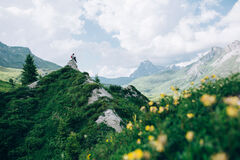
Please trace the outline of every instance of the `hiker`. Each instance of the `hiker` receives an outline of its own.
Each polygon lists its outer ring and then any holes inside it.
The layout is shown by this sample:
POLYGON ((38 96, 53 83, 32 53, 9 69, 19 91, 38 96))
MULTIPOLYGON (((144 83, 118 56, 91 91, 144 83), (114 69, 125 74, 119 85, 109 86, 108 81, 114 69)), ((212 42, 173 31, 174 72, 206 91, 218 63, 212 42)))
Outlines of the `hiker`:
POLYGON ((75 61, 77 64, 77 62, 74 52, 71 56, 71 59, 75 61))

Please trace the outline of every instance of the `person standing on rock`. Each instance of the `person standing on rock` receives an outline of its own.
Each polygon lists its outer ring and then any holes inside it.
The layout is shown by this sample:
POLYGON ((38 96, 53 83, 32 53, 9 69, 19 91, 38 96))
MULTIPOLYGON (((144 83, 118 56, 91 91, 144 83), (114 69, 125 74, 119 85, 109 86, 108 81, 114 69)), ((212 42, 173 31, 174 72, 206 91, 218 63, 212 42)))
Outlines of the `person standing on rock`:
POLYGON ((71 56, 71 59, 75 61, 77 64, 77 62, 74 52, 71 56))

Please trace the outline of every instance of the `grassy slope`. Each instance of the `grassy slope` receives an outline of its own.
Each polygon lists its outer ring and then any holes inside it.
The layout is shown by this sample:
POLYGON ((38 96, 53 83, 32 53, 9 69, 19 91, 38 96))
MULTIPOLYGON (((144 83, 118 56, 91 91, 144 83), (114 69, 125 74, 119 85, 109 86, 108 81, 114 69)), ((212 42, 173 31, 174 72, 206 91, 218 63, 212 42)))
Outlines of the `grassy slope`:
POLYGON ((0 80, 0 92, 6 92, 10 91, 14 89, 14 87, 12 87, 12 85, 10 83, 6 82, 0 80))
POLYGON ((146 101, 145 97, 139 93, 137 97, 130 96, 126 98, 126 94, 131 95, 131 91, 115 86, 110 86, 107 90, 113 95, 113 99, 102 98, 91 105, 87 105, 88 98, 91 94, 92 90, 103 86, 98 83, 85 83, 87 78, 86 73, 78 72, 68 67, 65 67, 42 78, 39 83, 39 87, 31 90, 27 88, 19 88, 11 92, 5 93, 0 93, 0 159, 32 159, 36 160, 49 159, 78 159, 79 154, 84 153, 96 144, 105 141, 106 133, 114 133, 113 129, 103 124, 98 126, 95 121, 106 109, 111 108, 115 110, 119 116, 123 119, 123 124, 132 118, 133 113, 139 113, 139 106, 143 105, 146 101))
MULTIPOLYGON (((100 143, 86 153, 82 153, 80 160, 85 158, 89 153, 91 158, 101 160, 108 159, 113 160, 122 159, 124 154, 127 154, 137 149, 148 152, 151 156, 151 160, 165 159, 176 160, 174 159, 193 160, 207 160, 217 153, 223 152, 232 160, 238 160, 240 156, 239 149, 240 151, 240 131, 240 116, 239 105, 238 108, 238 116, 234 118, 227 115, 226 110, 227 105, 223 103, 223 98, 230 96, 240 96, 240 73, 228 77, 217 80, 213 79, 209 80, 199 88, 191 88, 189 89, 191 96, 187 98, 180 97, 178 105, 173 105, 173 96, 168 96, 159 100, 154 104, 156 107, 169 105, 169 110, 165 110, 161 113, 155 113, 149 112, 149 106, 146 106, 148 112, 140 114, 136 113, 136 120, 131 122, 133 123, 133 130, 126 129, 119 134, 108 135, 109 138, 112 137, 112 142, 108 142, 100 143), (157 152, 155 148, 148 139, 149 136, 153 136, 157 138, 159 134, 165 134, 167 137, 167 142, 164 146, 164 152, 157 152), (209 107, 205 107, 200 100, 203 94, 216 95, 216 103, 209 107), (194 131, 194 138, 190 143, 186 140, 185 136, 188 131, 194 131), (155 129, 152 132, 144 130, 146 125, 153 125, 155 129), (194 117, 191 119, 187 117, 187 113, 193 113, 194 117), (141 139, 141 144, 137 144, 137 139, 141 139)), ((129 154, 129 159, 134 156, 129 154)), ((138 154, 140 158, 142 154, 138 154)))
POLYGON ((19 82, 21 73, 21 69, 9 68, 7 68, 0 66, 0 80, 5 81, 7 81, 11 78, 16 81, 19 82))

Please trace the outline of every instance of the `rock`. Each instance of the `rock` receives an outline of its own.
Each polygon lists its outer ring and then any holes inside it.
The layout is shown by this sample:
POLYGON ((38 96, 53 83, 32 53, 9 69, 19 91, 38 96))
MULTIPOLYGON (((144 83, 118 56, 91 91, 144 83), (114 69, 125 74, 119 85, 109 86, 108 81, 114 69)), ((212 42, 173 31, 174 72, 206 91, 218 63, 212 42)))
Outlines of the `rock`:
POLYGON ((36 88, 37 85, 39 81, 36 81, 32 83, 27 86, 31 89, 36 88))
POLYGON ((104 88, 99 88, 101 89, 96 88, 98 89, 94 89, 92 92, 92 95, 91 96, 88 100, 88 105, 93 103, 99 99, 101 97, 107 97, 111 99, 113 98, 111 94, 107 92, 104 88))
POLYGON ((101 124, 99 123, 103 123, 110 127, 114 128, 116 132, 121 132, 122 130, 122 126, 120 124, 122 120, 112 109, 106 109, 108 110, 104 111, 104 116, 99 116, 97 120, 96 119, 96 123, 101 124))
POLYGON ((69 66, 74 69, 78 71, 79 71, 78 67, 75 61, 74 60, 70 60, 67 64, 67 66, 69 66))

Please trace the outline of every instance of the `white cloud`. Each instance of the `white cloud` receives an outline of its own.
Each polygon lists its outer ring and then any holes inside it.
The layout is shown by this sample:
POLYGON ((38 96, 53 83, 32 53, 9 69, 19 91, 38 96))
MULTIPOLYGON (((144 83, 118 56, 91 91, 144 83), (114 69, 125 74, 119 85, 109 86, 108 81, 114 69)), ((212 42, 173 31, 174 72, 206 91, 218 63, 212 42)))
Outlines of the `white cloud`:
POLYGON ((71 52, 77 53, 80 69, 89 71, 93 74, 103 75, 112 77, 129 75, 141 60, 147 59, 159 64, 167 64, 184 59, 193 53, 197 53, 201 50, 218 45, 223 45, 240 38, 240 1, 238 1, 227 15, 223 15, 214 9, 221 5, 221 0, 202 0, 191 2, 187 0, 104 0, 45 0, 20 0, 1 0, 0 3, 0 40, 9 45, 17 45, 29 47, 36 55, 48 60, 56 62, 62 65, 66 63, 71 52), (88 42, 75 37, 85 32, 84 25, 86 19, 95 21, 99 26, 119 40, 121 47, 112 47, 110 42, 88 42))

